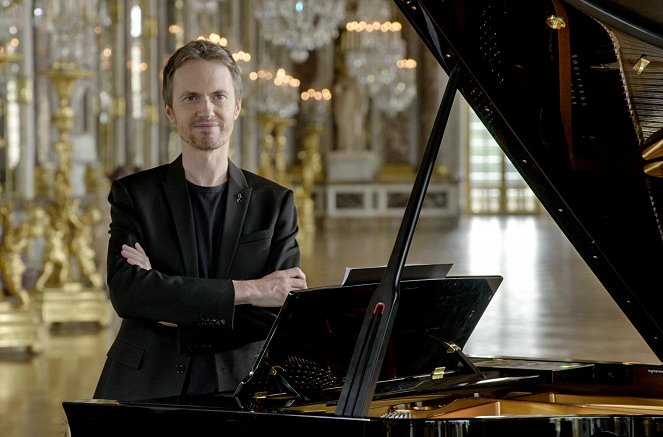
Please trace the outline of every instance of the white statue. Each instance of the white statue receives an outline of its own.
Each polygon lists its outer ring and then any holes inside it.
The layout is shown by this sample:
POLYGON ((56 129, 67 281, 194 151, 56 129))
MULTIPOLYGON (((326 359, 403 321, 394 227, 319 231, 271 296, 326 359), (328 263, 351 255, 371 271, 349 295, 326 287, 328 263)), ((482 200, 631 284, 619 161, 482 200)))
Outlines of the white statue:
POLYGON ((368 99, 368 95, 364 87, 360 85, 356 79, 346 74, 335 85, 335 89, 333 104, 334 115, 336 123, 336 149, 350 152, 357 151, 361 151, 365 149, 364 129, 366 116, 369 104, 368 99))

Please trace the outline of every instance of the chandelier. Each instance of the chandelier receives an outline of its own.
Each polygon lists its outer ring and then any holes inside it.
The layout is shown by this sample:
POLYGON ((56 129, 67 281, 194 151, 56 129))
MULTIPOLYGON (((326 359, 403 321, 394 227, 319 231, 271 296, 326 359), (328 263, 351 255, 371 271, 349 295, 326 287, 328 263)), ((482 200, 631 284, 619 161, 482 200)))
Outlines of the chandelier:
POLYGON ((345 64, 350 74, 355 77, 360 84, 366 87, 373 101, 378 108, 392 115, 406 109, 416 95, 415 76, 416 61, 405 60, 406 46, 401 34, 402 24, 396 21, 390 21, 391 13, 389 3, 384 0, 362 0, 357 7, 356 16, 360 19, 346 23, 346 33, 344 34, 343 47, 345 51, 345 64))
POLYGON ((261 23, 260 31, 265 39, 276 45, 288 47, 293 62, 301 63, 307 60, 310 52, 331 42, 339 33, 339 26, 345 18, 345 0, 258 0, 256 3, 255 16, 261 23))
MULTIPOLYGON (((248 72, 251 68, 252 59, 252 55, 248 52, 241 50, 232 52, 232 56, 240 70, 243 82, 247 76, 248 78, 248 72)), ((196 38, 199 40, 205 40, 219 45, 227 49, 229 42, 227 38, 213 32, 206 35, 200 35, 196 38)))
POLYGON ((346 27, 348 31, 347 43, 346 64, 351 73, 364 85, 368 86, 370 90, 393 81, 396 75, 397 62, 405 56, 405 44, 400 35, 401 25, 397 22, 372 23, 360 22, 349 22, 346 27))
POLYGON ((308 90, 302 91, 300 95, 301 103, 301 109, 305 120, 312 124, 322 124, 328 119, 329 115, 330 103, 332 99, 332 91, 326 88, 320 89, 309 88, 308 90))
POLYGON ((49 53, 51 64, 60 68, 75 68, 92 69, 96 56, 96 30, 99 20, 99 11, 98 0, 72 0, 68 1, 54 0, 43 0, 38 2, 34 12, 38 23, 43 20, 46 29, 49 34, 49 40, 50 48, 49 53))
POLYGON ((375 106, 390 116, 393 116, 405 110, 411 103, 416 96, 416 62, 412 59, 403 59, 398 61, 394 80, 389 83, 382 83, 372 88, 371 95, 375 106))
POLYGON ((252 101, 257 105, 257 111, 263 113, 277 116, 283 118, 290 118, 299 112, 299 92, 300 80, 286 73, 283 68, 278 68, 275 73, 269 69, 262 69, 249 73, 250 81, 249 86, 252 94, 258 97, 252 101))

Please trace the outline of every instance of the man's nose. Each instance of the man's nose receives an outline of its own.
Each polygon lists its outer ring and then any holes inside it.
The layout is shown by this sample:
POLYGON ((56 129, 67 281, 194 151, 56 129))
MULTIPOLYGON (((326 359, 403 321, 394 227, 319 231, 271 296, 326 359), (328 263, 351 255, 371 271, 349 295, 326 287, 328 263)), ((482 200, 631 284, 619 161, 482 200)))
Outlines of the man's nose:
POLYGON ((199 111, 201 115, 207 116, 215 114, 214 113, 214 105, 210 98, 208 97, 204 97, 206 98, 201 99, 201 103, 199 107, 199 111))

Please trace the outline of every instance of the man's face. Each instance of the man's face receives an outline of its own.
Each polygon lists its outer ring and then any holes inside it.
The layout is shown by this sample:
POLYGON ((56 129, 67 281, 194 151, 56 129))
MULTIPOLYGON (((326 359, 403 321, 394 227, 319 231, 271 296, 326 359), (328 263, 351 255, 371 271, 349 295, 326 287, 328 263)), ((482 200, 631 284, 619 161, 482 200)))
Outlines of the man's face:
POLYGON ((234 121, 239 114, 241 107, 241 102, 235 99, 232 78, 227 67, 218 62, 199 60, 192 60, 184 64, 176 70, 173 76, 173 95, 172 106, 165 105, 165 111, 169 121, 176 124, 177 130, 184 147, 189 146, 197 150, 215 150, 228 145, 232 133, 234 121))

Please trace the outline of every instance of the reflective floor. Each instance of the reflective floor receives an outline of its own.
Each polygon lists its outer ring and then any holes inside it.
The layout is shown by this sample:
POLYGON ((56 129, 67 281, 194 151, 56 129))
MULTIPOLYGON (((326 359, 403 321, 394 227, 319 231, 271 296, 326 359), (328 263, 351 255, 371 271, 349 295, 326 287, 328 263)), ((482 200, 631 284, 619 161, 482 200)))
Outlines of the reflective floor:
MULTIPOLYGON (((579 359, 617 361, 659 362, 552 220, 548 216, 536 217, 464 217, 456 228, 443 230, 427 226, 417 230, 407 259, 407 263, 454 263, 450 275, 501 275, 504 281, 463 351, 471 355, 499 355, 559 359, 579 359)), ((66 422, 61 401, 90 398, 107 349, 117 325, 116 320, 109 329, 86 324, 53 326, 45 332, 47 340, 43 352, 32 357, 23 350, 0 349, 0 437, 35 437, 68 435, 66 422)), ((330 232, 319 231, 314 240, 304 244, 302 264, 311 287, 340 283, 346 267, 361 267, 387 264, 398 228, 383 229, 346 227, 330 232)))

